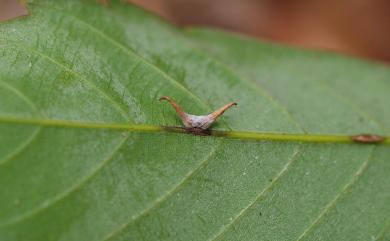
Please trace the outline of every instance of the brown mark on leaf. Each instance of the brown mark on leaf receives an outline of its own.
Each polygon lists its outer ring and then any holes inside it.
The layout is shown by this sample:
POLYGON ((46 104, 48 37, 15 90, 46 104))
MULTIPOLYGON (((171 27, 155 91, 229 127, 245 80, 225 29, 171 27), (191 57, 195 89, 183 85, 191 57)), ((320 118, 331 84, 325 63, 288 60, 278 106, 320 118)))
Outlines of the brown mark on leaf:
POLYGON ((354 142, 370 144, 380 143, 384 141, 385 139, 385 137, 379 135, 369 134, 361 134, 359 135, 351 136, 351 138, 354 142))
POLYGON ((185 129, 188 132, 197 135, 211 135, 211 131, 208 130, 211 125, 215 122, 217 118, 223 114, 226 110, 238 103, 232 102, 222 107, 207 115, 200 116, 189 114, 183 111, 183 110, 174 100, 167 96, 164 96, 159 99, 160 101, 164 100, 168 101, 175 110, 181 119, 185 129))

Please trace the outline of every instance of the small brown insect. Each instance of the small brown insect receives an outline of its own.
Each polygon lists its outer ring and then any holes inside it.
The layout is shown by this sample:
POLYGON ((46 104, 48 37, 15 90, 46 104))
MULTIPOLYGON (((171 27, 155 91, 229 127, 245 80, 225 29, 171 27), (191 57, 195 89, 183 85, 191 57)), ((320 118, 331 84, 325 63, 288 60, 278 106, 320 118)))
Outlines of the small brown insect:
POLYGON ((232 102, 226 105, 207 115, 200 116, 194 115, 189 114, 183 111, 183 110, 174 100, 167 96, 164 96, 159 99, 160 101, 165 100, 169 102, 178 114, 183 123, 184 127, 188 130, 192 132, 197 132, 197 130, 204 131, 208 129, 215 121, 218 117, 222 115, 226 110, 235 105, 237 105, 237 103, 232 102))
POLYGON ((371 134, 359 134, 361 135, 356 135, 351 137, 352 140, 359 143, 379 143, 385 140, 386 139, 382 136, 371 134))

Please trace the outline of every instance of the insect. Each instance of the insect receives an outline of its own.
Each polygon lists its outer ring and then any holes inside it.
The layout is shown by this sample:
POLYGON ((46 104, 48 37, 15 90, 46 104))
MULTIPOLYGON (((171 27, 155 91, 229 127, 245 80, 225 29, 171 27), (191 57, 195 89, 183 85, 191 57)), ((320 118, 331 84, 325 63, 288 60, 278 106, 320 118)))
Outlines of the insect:
POLYGON ((189 114, 183 111, 183 110, 174 100, 167 96, 164 96, 159 99, 161 101, 165 100, 169 102, 178 114, 186 130, 193 132, 201 131, 199 132, 205 131, 215 122, 217 118, 223 114, 226 110, 235 105, 238 103, 232 102, 222 107, 207 115, 198 116, 196 115, 189 114))

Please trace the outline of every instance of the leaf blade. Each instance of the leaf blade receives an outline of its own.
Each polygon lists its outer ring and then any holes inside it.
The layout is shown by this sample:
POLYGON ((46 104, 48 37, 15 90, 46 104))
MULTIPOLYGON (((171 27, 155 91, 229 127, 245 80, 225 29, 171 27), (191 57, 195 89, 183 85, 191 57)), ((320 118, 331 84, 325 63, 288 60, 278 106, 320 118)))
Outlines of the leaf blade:
MULTIPOLYGON (((301 100, 297 92, 282 99, 280 93, 269 91, 282 89, 273 83, 252 81, 251 65, 244 61, 235 69, 232 62, 225 64, 225 60, 236 56, 231 53, 222 58, 197 46, 200 42, 136 8, 117 4, 107 8, 90 3, 40 1, 31 5, 31 18, 0 26, 3 36, 0 45, 7 46, 1 54, 0 79, 21 93, 38 107, 39 114, 51 121, 65 124, 45 126, 37 137, 0 170, 0 183, 12 183, 13 189, 0 190, 0 234, 7 240, 101 240, 212 239, 221 233, 224 238, 241 240, 267 237, 271 240, 295 240, 321 213, 321 209, 334 199, 353 178, 356 172, 366 162, 372 146, 263 141, 259 142, 202 137, 161 132, 159 126, 180 124, 173 112, 156 103, 159 95, 173 95, 191 112, 203 113, 233 98, 239 98, 240 108, 224 117, 228 124, 218 125, 218 129, 227 130, 276 133, 341 134, 347 135, 360 130, 385 132, 366 118, 363 123, 349 120, 362 116, 345 103, 319 98, 319 106, 339 104, 340 108, 323 116, 304 119, 310 113, 314 113, 312 105, 306 113, 294 98, 301 100), (343 110, 347 111, 322 127, 318 121, 343 110), (297 154, 300 145, 307 150, 297 154), (56 12, 57 3, 64 12, 56 12), (294 221, 294 217, 303 212, 303 216, 294 221), (20 175, 15 181, 11 174, 20 175), (56 158, 57 153, 67 154, 56 158)), ((379 77, 375 77, 380 84, 369 88, 365 96, 355 102, 366 109, 372 93, 384 96, 387 85, 379 77)), ((378 160, 383 171, 373 179, 385 182, 374 190, 384 191, 388 179, 384 174, 388 167, 387 155, 382 154, 378 160)), ((327 213, 320 218, 322 231, 306 232, 320 239, 326 238, 326 230, 333 224, 327 213)), ((362 228, 364 234, 340 232, 336 238, 344 237, 361 239, 377 229, 371 225, 370 230, 362 228)), ((2 117, 12 114, 30 114, 31 109, 5 108, 1 104, 0 113, 2 117)), ((386 101, 385 97, 376 108, 368 111, 368 116, 380 117, 386 101)), ((294 76, 295 89, 303 88, 307 82, 299 82, 294 76)), ((367 193, 370 179, 358 182, 367 193)), ((327 93, 312 85, 310 92, 327 93)), ((388 196, 382 195, 378 200, 380 207, 388 196)), ((380 224, 386 221, 380 214, 375 221, 380 224)), ((220 43, 229 43, 228 36, 220 38, 220 43)), ((356 90, 369 85, 363 80, 356 90)), ((1 95, 4 103, 12 98, 1 95)), ((383 77, 388 76, 388 70, 383 70, 383 77)), ((379 120, 386 120, 387 111, 379 120)), ((261 72, 257 75, 267 76, 268 72, 261 72)), ((381 146, 386 154, 389 147, 381 146)), ((214 38, 213 33, 207 33, 208 37, 214 38)), ((339 215, 329 211, 331 217, 339 215)), ((26 139, 20 130, 21 139, 26 139)), ((278 77, 272 69, 271 74, 278 77)))

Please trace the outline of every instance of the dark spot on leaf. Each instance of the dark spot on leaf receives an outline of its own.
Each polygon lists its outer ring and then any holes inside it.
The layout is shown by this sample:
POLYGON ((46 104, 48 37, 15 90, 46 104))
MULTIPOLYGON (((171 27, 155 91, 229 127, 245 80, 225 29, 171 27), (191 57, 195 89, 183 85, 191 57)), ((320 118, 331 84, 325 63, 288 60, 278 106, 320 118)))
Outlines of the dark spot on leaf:
POLYGON ((196 128, 183 128, 187 131, 186 132, 196 135, 206 136, 210 136, 211 135, 211 131, 208 129, 204 130, 206 129, 196 128))
POLYGON ((259 212, 259 216, 262 216, 262 212, 259 212))
POLYGON ((197 135, 204 136, 208 136, 212 135, 212 131, 210 130, 206 130, 198 128, 190 128, 178 127, 166 126, 162 126, 163 129, 169 132, 180 133, 197 135))
POLYGON ((270 179, 267 181, 271 182, 274 180, 270 179))
POLYGON ((361 143, 379 143, 384 141, 385 139, 385 137, 379 135, 369 134, 361 134, 359 135, 351 136, 351 139, 356 142, 361 143))

